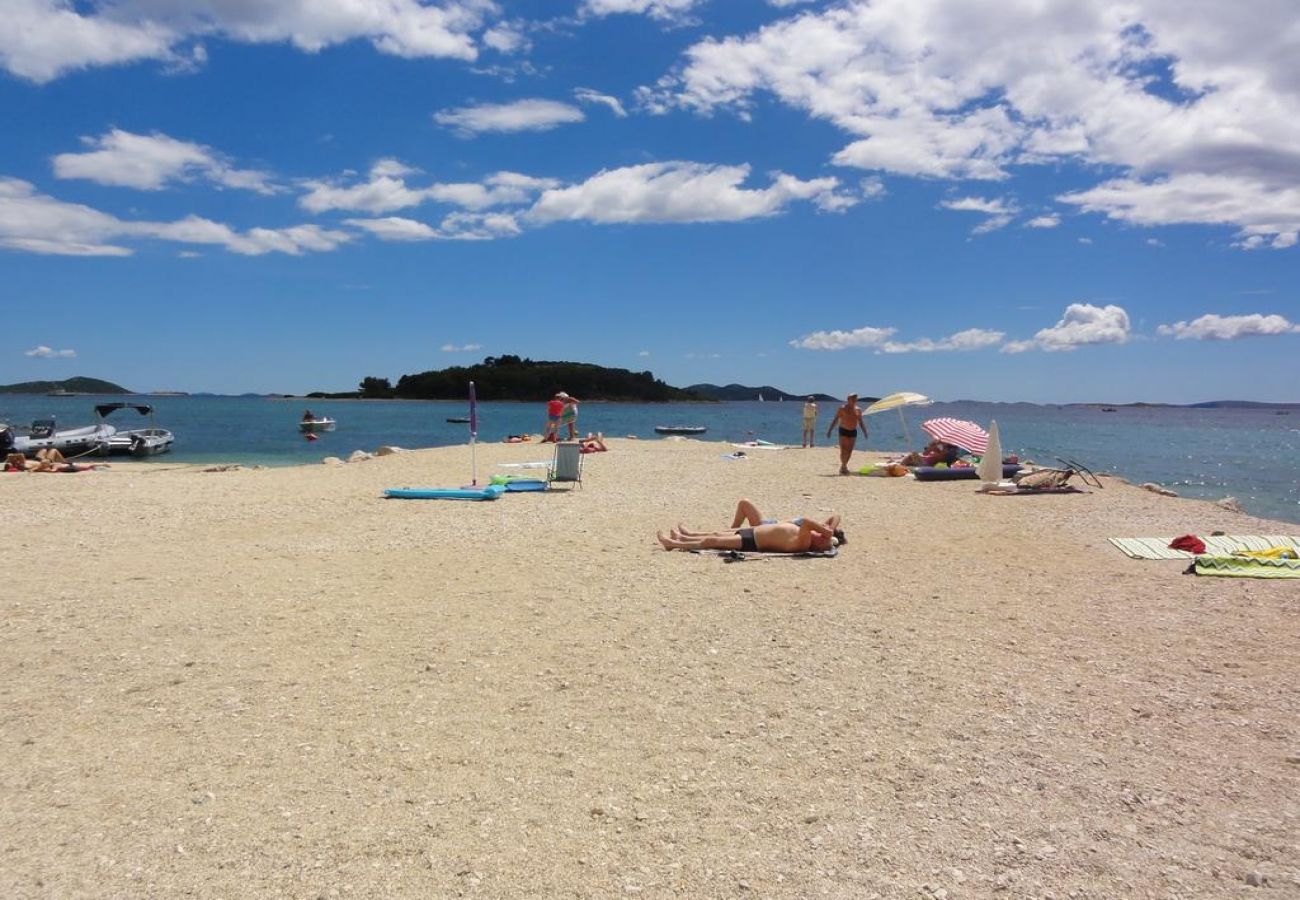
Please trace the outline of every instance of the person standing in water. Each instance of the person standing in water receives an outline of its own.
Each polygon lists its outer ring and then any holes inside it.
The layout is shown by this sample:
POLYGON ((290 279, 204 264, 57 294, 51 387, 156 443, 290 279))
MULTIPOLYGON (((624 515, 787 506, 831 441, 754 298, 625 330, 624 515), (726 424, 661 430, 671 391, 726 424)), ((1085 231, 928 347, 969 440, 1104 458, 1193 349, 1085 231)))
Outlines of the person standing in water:
POLYGON ((861 409, 857 405, 858 394, 852 393, 847 396, 843 405, 838 408, 827 430, 827 439, 837 426, 839 430, 840 475, 850 475, 848 464, 855 446, 858 430, 861 430, 864 441, 869 437, 867 425, 861 409))
POLYGON ((802 415, 802 448, 812 448, 814 444, 817 410, 817 406, 813 396, 808 396, 803 406, 802 415))

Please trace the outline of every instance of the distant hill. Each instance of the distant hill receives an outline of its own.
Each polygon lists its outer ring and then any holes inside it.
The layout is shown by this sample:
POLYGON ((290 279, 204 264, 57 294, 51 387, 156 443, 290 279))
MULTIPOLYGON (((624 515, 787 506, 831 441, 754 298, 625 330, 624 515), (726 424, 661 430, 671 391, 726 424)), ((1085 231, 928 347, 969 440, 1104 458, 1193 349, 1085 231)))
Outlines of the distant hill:
MULTIPOLYGON (((804 401, 809 394, 791 394, 769 385, 753 387, 733 383, 723 386, 706 383, 689 385, 685 390, 714 400, 725 401, 755 401, 761 399, 767 401, 783 400, 804 401)), ((838 402, 838 398, 822 393, 811 394, 819 402, 838 402)))
POLYGON ((6 385, 0 385, 0 393, 9 394, 46 394, 55 391, 77 394, 92 394, 123 395, 135 393, 117 384, 99 379, 79 376, 60 381, 37 381, 6 385))
POLYGON ((1289 410, 1300 409, 1300 403, 1277 403, 1237 400, 1217 400, 1186 404, 1156 403, 1144 402, 1122 403, 1073 403, 1066 406, 1090 408, 1174 408, 1197 409, 1285 409, 1289 410))
POLYGON ((362 380, 357 391, 344 393, 311 392, 307 397, 340 397, 465 400, 468 382, 474 381, 478 400, 535 402, 547 400, 562 390, 581 400, 655 402, 705 400, 709 399, 688 390, 673 387, 655 378, 650 371, 639 372, 570 361, 536 361, 511 355, 486 358, 481 364, 465 367, 454 367, 401 376, 395 386, 387 378, 367 377, 362 380))

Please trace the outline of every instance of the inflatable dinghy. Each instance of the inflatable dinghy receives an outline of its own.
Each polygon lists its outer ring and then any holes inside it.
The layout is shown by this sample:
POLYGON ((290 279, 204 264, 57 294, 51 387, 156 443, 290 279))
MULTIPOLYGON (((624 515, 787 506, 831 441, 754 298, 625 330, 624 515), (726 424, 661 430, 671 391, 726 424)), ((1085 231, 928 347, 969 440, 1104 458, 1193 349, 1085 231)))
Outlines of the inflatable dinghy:
POLYGON ((386 489, 384 493, 385 497, 396 499, 447 499, 470 500, 495 500, 507 489, 504 485, 493 484, 478 488, 412 488, 386 489))
MULTIPOLYGON (((917 481, 978 480, 978 473, 975 466, 963 466, 961 467, 916 467, 911 470, 917 481)), ((1004 464, 1002 468, 1003 478, 1009 478, 1019 472, 1021 467, 1017 464, 1004 464)))

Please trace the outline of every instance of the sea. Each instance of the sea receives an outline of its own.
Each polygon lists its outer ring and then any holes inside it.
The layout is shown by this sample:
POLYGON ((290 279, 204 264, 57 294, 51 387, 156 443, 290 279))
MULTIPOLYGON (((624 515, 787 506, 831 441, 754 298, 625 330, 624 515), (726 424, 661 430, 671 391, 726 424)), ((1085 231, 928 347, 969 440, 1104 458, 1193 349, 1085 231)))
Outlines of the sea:
MULTIPOLYGON (((929 418, 952 417, 982 424, 997 420, 1004 452, 1051 466, 1064 458, 1138 483, 1153 482, 1184 496, 1212 500, 1232 496, 1251 514, 1300 524, 1300 409, 1147 407, 1120 406, 1109 412, 1100 407, 963 401, 886 411, 869 417, 870 440, 858 446, 882 452, 918 448, 927 440, 921 424, 929 418)), ((115 397, 0 395, 0 421, 22 427, 34 419, 53 416, 61 428, 92 424, 95 403, 121 399, 154 406, 157 424, 175 433, 174 451, 141 464, 195 463, 279 466, 317 463, 325 456, 340 456, 385 445, 415 448, 469 444, 468 425, 447 422, 446 418, 468 416, 467 402, 344 400, 212 395, 115 397), (337 429, 309 442, 297 429, 304 408, 338 420, 337 429)), ((580 406, 579 431, 657 440, 656 425, 706 427, 702 440, 729 442, 756 440, 799 445, 801 433, 801 402, 740 402, 651 404, 587 402, 580 406)), ((478 441, 499 441, 512 434, 540 433, 545 419, 544 404, 488 402, 477 405, 478 441)), ((108 419, 121 429, 149 426, 148 417, 122 409, 108 419)), ((820 404, 817 444, 832 453, 824 433, 835 405, 820 404)))

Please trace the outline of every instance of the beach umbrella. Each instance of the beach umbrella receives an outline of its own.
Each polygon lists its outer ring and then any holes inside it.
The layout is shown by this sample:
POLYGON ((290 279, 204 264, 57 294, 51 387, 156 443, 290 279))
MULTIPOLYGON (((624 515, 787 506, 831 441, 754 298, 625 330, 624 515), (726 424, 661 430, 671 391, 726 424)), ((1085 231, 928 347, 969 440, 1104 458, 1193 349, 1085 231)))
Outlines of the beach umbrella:
POLYGON ((904 434, 906 445, 910 448, 911 443, 902 409, 906 406, 915 405, 919 406, 930 405, 933 401, 924 395, 912 392, 898 392, 879 399, 864 409, 864 415, 870 415, 891 409, 897 409, 904 434))
POLYGON ((987 445, 977 468, 977 474, 981 482, 986 486, 1000 483, 1002 479, 1002 454, 999 431, 996 420, 992 420, 989 427, 987 445))
POLYGON ((972 422, 950 418, 937 418, 923 422, 922 427, 930 436, 937 440, 960 447, 977 454, 983 454, 987 451, 989 435, 984 429, 972 422))
POLYGON ((476 392, 474 382, 470 380, 469 385, 469 422, 472 472, 472 485, 477 487, 475 447, 477 431, 476 392))

